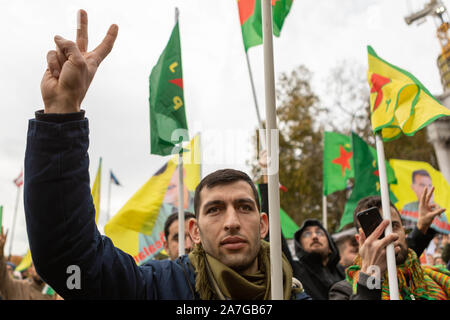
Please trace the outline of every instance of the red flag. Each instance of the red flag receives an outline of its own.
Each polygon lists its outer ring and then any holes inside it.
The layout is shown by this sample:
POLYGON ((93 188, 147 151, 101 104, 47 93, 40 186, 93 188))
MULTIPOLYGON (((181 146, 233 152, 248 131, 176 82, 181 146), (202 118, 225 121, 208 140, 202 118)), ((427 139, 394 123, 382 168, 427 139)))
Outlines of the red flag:
POLYGON ((19 176, 15 179, 13 181, 16 185, 18 187, 22 186, 24 182, 23 179, 23 171, 22 171, 19 176))

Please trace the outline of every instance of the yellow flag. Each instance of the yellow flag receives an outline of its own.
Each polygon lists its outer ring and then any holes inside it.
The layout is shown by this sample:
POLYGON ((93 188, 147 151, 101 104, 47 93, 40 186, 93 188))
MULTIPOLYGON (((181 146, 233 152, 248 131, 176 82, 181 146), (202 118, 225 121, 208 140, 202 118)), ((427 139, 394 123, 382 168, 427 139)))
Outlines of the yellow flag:
POLYGON ((375 133, 380 131, 384 141, 389 141, 398 138, 402 133, 406 135, 411 136, 421 129, 440 117, 450 115, 450 110, 440 104, 430 93, 412 74, 393 65, 378 57, 372 47, 368 46, 368 65, 369 67, 367 76, 370 88, 370 104, 372 128, 375 133))
MULTIPOLYGON (((164 238, 163 229, 167 217, 174 212, 178 212, 178 174, 177 165, 179 155, 175 155, 146 182, 105 225, 105 233, 113 242, 115 246, 134 257, 137 263, 141 264, 150 259, 163 250, 163 242, 164 238)), ((185 210, 194 212, 193 204, 194 192, 196 187, 200 181, 200 157, 199 136, 197 135, 191 141, 188 147, 190 151, 183 153, 184 185, 184 200, 185 210)))
POLYGON ((18 271, 21 272, 29 268, 32 264, 32 258, 30 248, 22 259, 18 266, 17 265, 14 271, 18 271))
POLYGON ((435 169, 429 164, 425 162, 391 159, 389 162, 395 173, 397 180, 397 184, 389 185, 392 191, 399 201, 395 205, 401 214, 403 219, 416 222, 418 217, 418 203, 419 197, 426 186, 429 190, 433 185, 435 189, 432 201, 441 207, 447 209, 440 217, 436 217, 431 227, 442 233, 450 233, 450 185, 439 171, 435 169))
POLYGON ((100 211, 100 194, 101 178, 101 174, 102 158, 100 158, 99 163, 99 165, 94 183, 91 192, 95 209, 95 221, 97 224, 98 220, 100 211))

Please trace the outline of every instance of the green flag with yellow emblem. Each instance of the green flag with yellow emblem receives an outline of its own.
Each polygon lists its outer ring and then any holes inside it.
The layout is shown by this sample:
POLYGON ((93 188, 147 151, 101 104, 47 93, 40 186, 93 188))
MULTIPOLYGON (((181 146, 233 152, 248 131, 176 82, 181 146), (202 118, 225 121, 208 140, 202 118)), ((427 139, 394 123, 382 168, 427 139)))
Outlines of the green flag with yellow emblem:
POLYGON ((187 132, 187 125, 184 100, 182 68, 181 51, 179 29, 178 21, 172 31, 171 36, 167 45, 150 75, 149 82, 149 88, 150 94, 149 98, 150 108, 150 126, 151 154, 155 154, 165 156, 171 154, 176 144, 189 139, 187 132), (185 129, 182 133, 174 131, 178 129, 185 129))

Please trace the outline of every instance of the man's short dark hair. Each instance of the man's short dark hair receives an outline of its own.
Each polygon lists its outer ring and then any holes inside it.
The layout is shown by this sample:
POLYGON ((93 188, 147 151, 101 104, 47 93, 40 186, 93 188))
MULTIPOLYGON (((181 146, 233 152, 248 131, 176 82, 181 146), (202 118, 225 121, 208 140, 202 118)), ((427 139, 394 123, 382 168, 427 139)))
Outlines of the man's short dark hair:
POLYGON ((337 246, 339 251, 342 251, 345 247, 343 246, 347 243, 352 246, 358 247, 358 244, 356 240, 354 235, 347 235, 343 236, 335 241, 336 247, 337 246))
MULTIPOLYGON (((378 209, 382 209, 382 204, 381 197, 379 196, 369 196, 360 200, 357 205, 354 211, 353 216, 353 223, 357 231, 359 227, 356 216, 357 214, 358 213, 364 210, 368 209, 372 207, 377 207, 378 209)), ((390 200, 390 206, 395 209, 401 220, 401 216, 397 209, 390 200)))
POLYGON ((203 178, 196 188, 195 192, 194 201, 194 205, 195 215, 198 220, 200 205, 200 193, 205 186, 208 188, 212 188, 219 185, 229 184, 234 182, 241 181, 241 180, 247 182, 251 186, 254 196, 258 211, 260 211, 260 206, 259 195, 257 190, 253 182, 249 176, 245 173, 241 171, 232 169, 221 169, 223 170, 218 170, 210 174, 203 178))
MULTIPOLYGON (((167 242, 169 238, 169 229, 171 225, 174 221, 178 220, 178 212, 175 212, 168 216, 168 217, 166 220, 164 227, 164 233, 166 240, 167 242)), ((195 218, 195 215, 191 212, 185 211, 184 214, 185 221, 191 218, 195 218)))
POLYGON ((427 171, 422 169, 421 170, 417 170, 412 173, 412 181, 413 185, 415 182, 415 178, 417 175, 429 177, 431 180, 431 177, 427 171))

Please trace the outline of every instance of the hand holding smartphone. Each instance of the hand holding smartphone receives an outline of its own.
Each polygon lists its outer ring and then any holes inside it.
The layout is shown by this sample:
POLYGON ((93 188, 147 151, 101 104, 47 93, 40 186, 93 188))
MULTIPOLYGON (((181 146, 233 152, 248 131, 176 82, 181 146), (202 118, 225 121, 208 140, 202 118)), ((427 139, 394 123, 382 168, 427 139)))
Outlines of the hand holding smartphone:
MULTIPOLYGON (((370 208, 365 210, 358 213, 357 213, 356 217, 358 220, 360 225, 363 230, 366 237, 366 238, 370 236, 370 235, 378 226, 383 220, 377 207, 372 207, 370 208)), ((384 231, 378 239, 382 239, 385 235, 384 231)))

